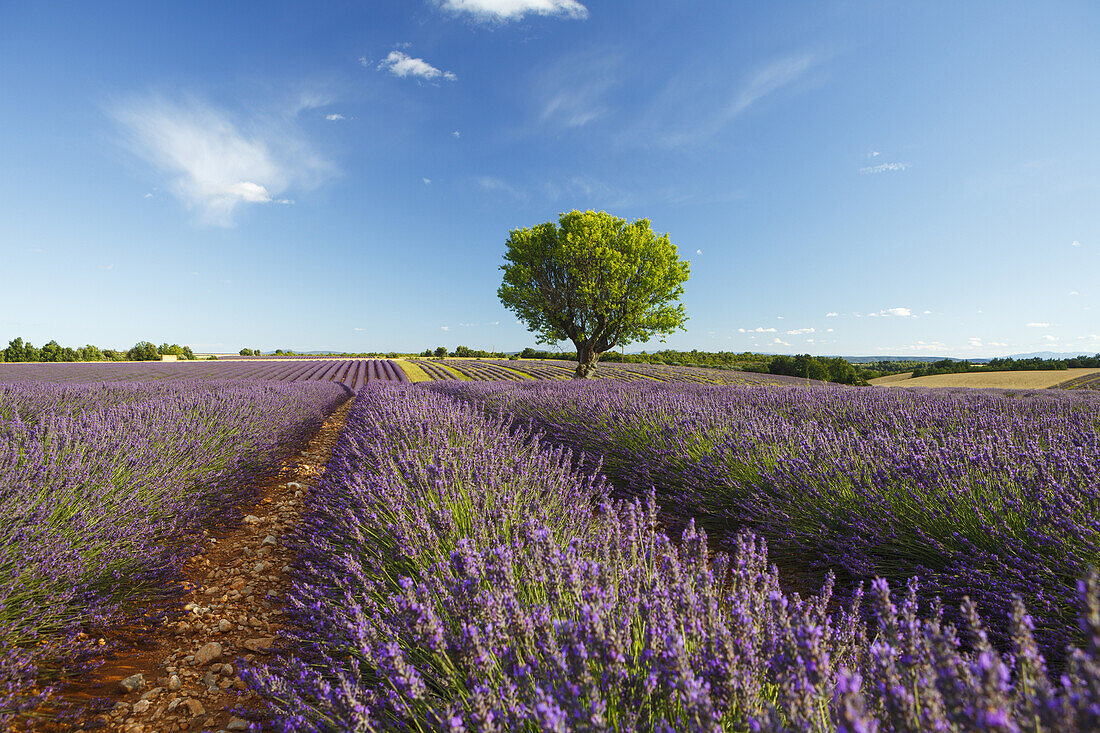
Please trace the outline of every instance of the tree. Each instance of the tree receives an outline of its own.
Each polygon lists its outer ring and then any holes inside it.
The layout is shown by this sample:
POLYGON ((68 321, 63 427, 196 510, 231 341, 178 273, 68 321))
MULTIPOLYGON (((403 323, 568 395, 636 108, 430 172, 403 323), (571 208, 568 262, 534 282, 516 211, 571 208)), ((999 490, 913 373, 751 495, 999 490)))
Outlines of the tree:
POLYGON ((9 346, 5 350, 5 361, 10 362, 21 362, 25 360, 25 346, 22 338, 18 337, 9 342, 9 346))
POLYGON ((133 347, 127 351, 127 358, 132 361, 160 360, 160 354, 155 346, 151 342, 145 341, 140 341, 133 347))
POLYGON ((434 356, 439 357, 447 357, 448 352, 445 346, 441 346, 436 348, 434 352, 434 356))
POLYGON ((631 223, 604 212, 574 211, 560 215, 559 221, 511 231, 502 267, 504 275, 497 297, 539 336, 539 343, 554 343, 568 339, 576 346, 578 363, 574 378, 592 378, 600 355, 614 347, 647 340, 654 335, 667 335, 682 327, 686 317, 682 304, 677 303, 689 274, 689 262, 680 260, 668 234, 657 236, 646 218, 631 223))

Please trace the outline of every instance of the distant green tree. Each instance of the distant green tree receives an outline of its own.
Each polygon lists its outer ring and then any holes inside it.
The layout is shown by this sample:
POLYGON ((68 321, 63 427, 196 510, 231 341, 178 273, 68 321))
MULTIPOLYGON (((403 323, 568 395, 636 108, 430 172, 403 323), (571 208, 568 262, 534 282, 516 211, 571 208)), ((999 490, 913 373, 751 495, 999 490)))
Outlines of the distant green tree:
POLYGON ((29 362, 38 362, 42 361, 40 350, 32 345, 31 343, 27 342, 24 349, 24 361, 29 362))
POLYGON ((160 359, 160 354, 155 346, 151 342, 145 341, 139 341, 136 345, 127 351, 127 356, 130 361, 148 361, 160 359))
POLYGON ((467 347, 463 345, 459 345, 454 351, 452 355, 456 357, 471 357, 471 350, 467 347))
POLYGON ((251 356, 253 352, 250 348, 242 348, 239 353, 239 355, 244 356, 251 356))
POLYGON ((104 359, 104 355, 98 347, 89 344, 79 349, 79 361, 100 361, 104 359))
POLYGON ((40 349, 40 356, 39 360, 43 362, 53 363, 61 361, 61 355, 62 347, 55 340, 51 340, 40 349))
POLYGON ((21 362, 25 360, 25 346, 22 338, 17 337, 9 342, 8 347, 4 350, 5 356, 5 361, 10 362, 21 362))
POLYGON ((604 212, 574 211, 560 215, 558 223, 550 222, 512 231, 506 244, 504 273, 497 297, 538 335, 540 344, 570 340, 576 346, 578 362, 574 378, 592 378, 600 355, 614 347, 674 332, 686 321, 683 305, 677 303, 689 274, 689 263, 680 259, 668 235, 657 236, 646 218, 631 223, 604 212))
POLYGON ((434 356, 439 357, 445 357, 449 354, 445 346, 441 346, 436 348, 434 352, 434 356))

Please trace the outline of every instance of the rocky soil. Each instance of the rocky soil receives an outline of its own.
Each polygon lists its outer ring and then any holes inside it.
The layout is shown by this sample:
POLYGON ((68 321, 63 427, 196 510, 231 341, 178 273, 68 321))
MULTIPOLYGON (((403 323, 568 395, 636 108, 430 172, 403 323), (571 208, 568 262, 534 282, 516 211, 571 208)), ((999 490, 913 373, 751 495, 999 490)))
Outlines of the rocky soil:
POLYGON ((307 448, 296 457, 278 483, 266 488, 257 504, 247 508, 241 525, 221 536, 205 536, 205 551, 191 559, 185 567, 189 591, 182 614, 168 620, 151 634, 103 665, 79 685, 78 697, 113 700, 113 706, 76 723, 78 728, 143 733, 155 731, 218 731, 267 730, 265 702, 247 688, 238 673, 242 663, 270 654, 281 626, 283 612, 280 598, 287 588, 291 556, 281 541, 299 520, 308 493, 328 460, 351 405, 350 401, 333 414, 307 448))

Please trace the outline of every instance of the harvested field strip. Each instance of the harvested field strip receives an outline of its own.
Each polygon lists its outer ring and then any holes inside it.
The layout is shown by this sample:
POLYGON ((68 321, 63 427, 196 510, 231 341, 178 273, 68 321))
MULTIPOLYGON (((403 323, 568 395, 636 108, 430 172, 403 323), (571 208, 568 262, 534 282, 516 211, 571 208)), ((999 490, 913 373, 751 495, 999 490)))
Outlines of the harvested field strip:
POLYGON ((1053 386, 1052 389, 1088 389, 1093 390, 1100 389, 1100 370, 1096 372, 1079 376, 1053 386))
POLYGON ((410 382, 415 383, 425 381, 432 381, 432 379, 421 367, 418 363, 406 360, 396 362, 397 366, 403 370, 410 382))

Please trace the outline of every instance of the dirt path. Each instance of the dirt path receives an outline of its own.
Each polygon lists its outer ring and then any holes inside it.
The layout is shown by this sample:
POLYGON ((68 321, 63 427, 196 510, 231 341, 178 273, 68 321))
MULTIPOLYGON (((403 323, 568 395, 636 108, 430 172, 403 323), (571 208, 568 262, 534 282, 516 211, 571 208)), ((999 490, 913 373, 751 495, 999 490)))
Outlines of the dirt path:
POLYGON ((328 419, 317 435, 297 457, 287 464, 278 482, 266 487, 257 503, 246 510, 242 525, 207 541, 207 551, 192 558, 183 568, 189 589, 183 616, 176 616, 125 649, 64 695, 75 700, 113 699, 113 707, 76 724, 78 728, 140 733, 189 730, 220 731, 246 730, 250 721, 262 724, 267 712, 264 701, 248 690, 238 675, 240 663, 268 654, 280 628, 282 612, 278 598, 287 589, 290 554, 279 540, 296 524, 303 509, 305 495, 329 459, 352 403, 351 399, 328 419))

